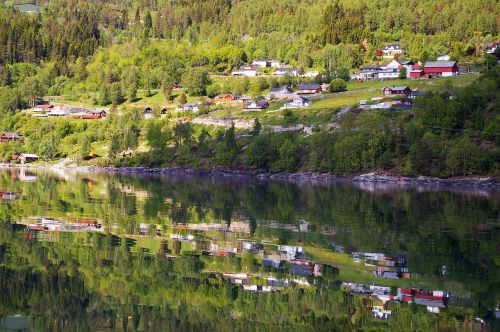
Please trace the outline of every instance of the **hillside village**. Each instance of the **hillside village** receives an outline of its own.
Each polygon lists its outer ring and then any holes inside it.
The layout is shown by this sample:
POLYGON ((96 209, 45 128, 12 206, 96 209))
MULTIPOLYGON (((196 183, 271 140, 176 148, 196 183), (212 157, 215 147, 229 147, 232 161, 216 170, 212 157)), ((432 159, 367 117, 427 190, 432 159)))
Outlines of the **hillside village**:
MULTIPOLYGON (((45 44, 33 51, 50 60, 37 66, 29 59, 7 60, 13 53, 1 53, 6 60, 0 71, 5 86, 0 89, 0 106, 8 112, 0 131, 20 137, 13 139, 5 138, 0 148, 0 159, 7 163, 62 163, 68 165, 114 165, 222 167, 292 172, 300 170, 349 174, 364 171, 389 171, 412 176, 421 174, 444 177, 496 173, 494 132, 498 125, 493 112, 494 97, 488 95, 478 104, 481 121, 476 121, 474 115, 448 120, 444 113, 435 121, 424 110, 439 104, 469 108, 465 94, 477 89, 467 87, 495 78, 495 66, 499 60, 498 38, 489 32, 472 47, 463 40, 457 46, 435 38, 421 45, 409 35, 398 36, 394 27, 384 27, 393 33, 383 38, 375 30, 361 33, 358 29, 365 26, 353 18, 371 14, 378 9, 367 7, 362 12, 345 4, 314 4, 314 8, 322 7, 322 18, 310 23, 320 28, 311 37, 316 46, 305 46, 301 40, 280 44, 284 50, 277 52, 266 38, 265 47, 252 44, 267 37, 254 31, 251 37, 243 34, 240 41, 225 42, 219 47, 201 40, 190 46, 182 44, 187 35, 176 37, 180 43, 171 48, 160 28, 163 18, 159 10, 141 9, 129 13, 133 19, 115 27, 111 34, 126 31, 141 40, 122 36, 124 42, 99 47, 99 31, 109 31, 102 7, 85 8, 104 20, 93 26, 81 16, 79 22, 68 26, 68 34, 74 36, 76 25, 84 30, 90 54, 78 58, 76 43, 72 46, 73 58, 62 61, 67 67, 55 68, 48 52, 51 45, 45 44), (423 149, 414 154, 409 146, 421 146, 409 134, 415 124, 440 136, 443 155, 423 149), (369 147, 352 145, 367 138, 374 122, 382 138, 373 140, 375 154, 363 150, 369 147), (485 160, 458 162, 461 149, 467 149, 467 155, 482 155, 485 160), (349 30, 343 30, 349 23, 340 19, 333 27, 328 17, 351 17, 356 26, 349 30), (315 140, 330 140, 331 150, 314 151, 315 140), (356 132, 345 130, 352 121, 366 129, 356 132), (468 139, 466 133, 474 137, 467 146, 458 143, 459 139, 468 139), (349 160, 345 151, 355 149, 355 160, 349 160), (361 35, 374 37, 368 42, 361 40, 361 35), (385 121, 390 127, 382 131, 385 121), (179 152, 165 155, 171 149, 179 152), (33 157, 19 159, 22 154, 33 157)), ((36 8, 28 6, 4 10, 2 15, 17 17, 24 27, 38 14, 44 19, 55 10, 50 2, 36 8)))

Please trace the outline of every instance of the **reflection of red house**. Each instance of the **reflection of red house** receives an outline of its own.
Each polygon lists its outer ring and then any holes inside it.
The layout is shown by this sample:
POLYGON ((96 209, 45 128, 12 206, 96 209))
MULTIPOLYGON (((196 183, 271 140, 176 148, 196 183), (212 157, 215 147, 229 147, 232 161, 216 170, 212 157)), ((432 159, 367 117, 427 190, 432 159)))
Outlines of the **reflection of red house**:
POLYGON ((7 133, 3 133, 0 137, 0 142, 2 142, 15 141, 20 139, 19 135, 17 133, 13 133, 5 132, 7 133))

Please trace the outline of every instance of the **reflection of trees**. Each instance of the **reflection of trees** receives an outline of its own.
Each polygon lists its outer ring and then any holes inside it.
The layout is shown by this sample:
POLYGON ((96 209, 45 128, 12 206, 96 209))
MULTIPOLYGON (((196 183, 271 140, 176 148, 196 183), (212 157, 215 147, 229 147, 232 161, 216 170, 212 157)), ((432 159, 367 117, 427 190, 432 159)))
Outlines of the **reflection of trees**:
MULTIPOLYGON (((0 188, 21 193, 20 199, 0 204, 0 220, 14 222, 24 217, 37 215, 65 219, 71 216, 87 216, 101 219, 105 225, 118 224, 126 234, 137 232, 141 222, 157 224, 230 221, 236 216, 247 219, 254 237, 273 237, 283 244, 296 242, 324 244, 331 238, 345 247, 365 251, 378 251, 390 253, 407 252, 411 271, 437 276, 441 266, 446 265, 449 271, 448 280, 466 282, 473 291, 482 293, 484 298, 491 299, 500 293, 495 278, 498 274, 498 257, 496 245, 499 241, 498 221, 499 217, 498 199, 494 197, 490 199, 453 192, 435 192, 389 191, 378 194, 361 191, 348 185, 324 186, 299 186, 289 183, 284 183, 202 178, 179 178, 136 176, 95 176, 91 187, 87 181, 74 180, 65 181, 49 176, 39 176, 36 182, 22 183, 5 171, 0 176, 0 188), (300 219, 308 220, 312 233, 298 233, 283 229, 272 229, 259 226, 271 220, 283 224, 297 224, 300 219), (324 227, 334 230, 334 235, 320 234, 324 227)), ((110 236, 94 235, 98 248, 113 247, 124 238, 110 236)), ((131 240, 127 239, 127 250, 122 250, 118 260, 124 271, 129 267, 131 240)), ((114 252, 94 263, 105 266, 118 253, 114 252)), ((43 253, 33 253, 31 259, 43 261, 47 258, 43 253)), ((174 245, 171 249, 175 254, 182 251, 174 245)))

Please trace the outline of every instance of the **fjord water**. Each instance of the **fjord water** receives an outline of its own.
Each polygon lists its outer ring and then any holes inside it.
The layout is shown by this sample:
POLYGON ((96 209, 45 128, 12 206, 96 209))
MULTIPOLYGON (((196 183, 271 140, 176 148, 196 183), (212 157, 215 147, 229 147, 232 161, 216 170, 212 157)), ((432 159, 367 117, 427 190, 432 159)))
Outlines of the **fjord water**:
MULTIPOLYGON (((346 330, 377 323, 377 329, 390 328, 385 323, 371 322, 359 299, 339 290, 338 281, 377 282, 372 275, 351 261, 350 252, 376 252, 390 254, 405 254, 412 278, 407 280, 379 280, 391 286, 420 286, 454 292, 475 315, 485 315, 488 309, 494 308, 500 296, 500 228, 499 219, 500 197, 496 192, 361 187, 346 183, 323 185, 222 178, 98 174, 9 169, 0 171, 0 303, 0 329, 16 323, 37 330, 79 330, 112 329, 147 330, 270 330, 279 326, 281 330, 346 330), (322 284, 309 280, 314 286, 267 293, 248 292, 220 277, 220 273, 231 272, 262 274, 266 272, 259 259, 249 254, 221 257, 198 254, 204 251, 227 252, 244 240, 270 246, 278 243, 304 247, 307 258, 329 263, 339 268, 335 281, 322 284), (102 228, 92 231, 29 232, 26 225, 35 224, 42 218, 66 222, 78 220, 98 221, 102 228)), ((417 309, 414 317, 425 317, 417 309)))

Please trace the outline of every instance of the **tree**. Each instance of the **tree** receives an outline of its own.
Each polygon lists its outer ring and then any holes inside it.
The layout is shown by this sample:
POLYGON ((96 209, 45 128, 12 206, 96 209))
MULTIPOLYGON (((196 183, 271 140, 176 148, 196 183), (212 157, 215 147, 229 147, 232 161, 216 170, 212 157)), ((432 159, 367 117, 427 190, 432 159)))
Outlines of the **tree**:
POLYGON ((207 87, 206 92, 207 96, 211 98, 215 97, 216 96, 221 93, 221 88, 220 84, 216 83, 213 83, 207 87))
POLYGON ((279 149, 279 158, 278 163, 281 170, 288 171, 294 171, 298 164, 298 147, 296 143, 290 139, 286 139, 279 149))
POLYGON ((152 150, 156 151, 160 151, 164 150, 167 146, 168 141, 171 139, 171 135, 169 129, 162 129, 161 123, 151 123, 148 128, 146 136, 148 144, 152 150))
POLYGON ((330 86, 330 91, 333 92, 340 92, 345 91, 347 90, 347 86, 345 81, 342 79, 335 79, 331 81, 330 86))
POLYGON ((252 140, 244 154, 244 161, 247 166, 262 169, 266 169, 270 160, 271 152, 269 146, 269 138, 263 135, 260 135, 252 139, 252 140))
POLYGON ((146 13, 144 20, 144 37, 149 38, 151 35, 152 28, 153 26, 152 17, 150 12, 149 9, 146 13))
POLYGON ((193 128, 191 123, 189 122, 178 122, 174 127, 173 132, 173 136, 176 147, 191 143, 192 142, 193 128))
POLYGON ((119 135, 115 132, 113 132, 110 138, 109 155, 110 158, 114 159, 121 150, 121 144, 119 135))
POLYGON ((250 133, 251 135, 255 137, 255 136, 259 135, 260 131, 261 131, 261 127, 262 127, 257 117, 256 119, 255 117, 254 122, 254 123, 252 131, 250 133))
POLYGON ((211 81, 207 70, 203 68, 190 68, 183 76, 182 80, 184 87, 186 87, 190 95, 195 96, 199 96, 206 95, 206 90, 207 86, 211 84, 211 81))
POLYGON ((104 106, 110 104, 111 100, 110 99, 110 93, 109 88, 107 84, 103 84, 101 87, 101 88, 98 95, 97 101, 99 105, 104 106))
POLYGON ((89 135, 88 134, 83 136, 83 139, 80 150, 80 156, 83 158, 87 157, 90 155, 91 151, 91 140, 89 135))
POLYGON ((406 79, 407 77, 407 68, 403 66, 403 68, 402 66, 399 72, 399 79, 406 79))
POLYGON ((187 98, 184 92, 180 95, 179 100, 179 102, 182 106, 183 105, 187 103, 187 98))
POLYGON ((122 91, 121 84, 119 83, 114 83, 111 88, 111 100, 114 106, 115 105, 119 105, 123 103, 124 101, 124 97, 122 91))
POLYGON ((127 93, 127 97, 128 101, 133 102, 137 99, 137 86, 135 84, 131 84, 128 89, 127 93))

